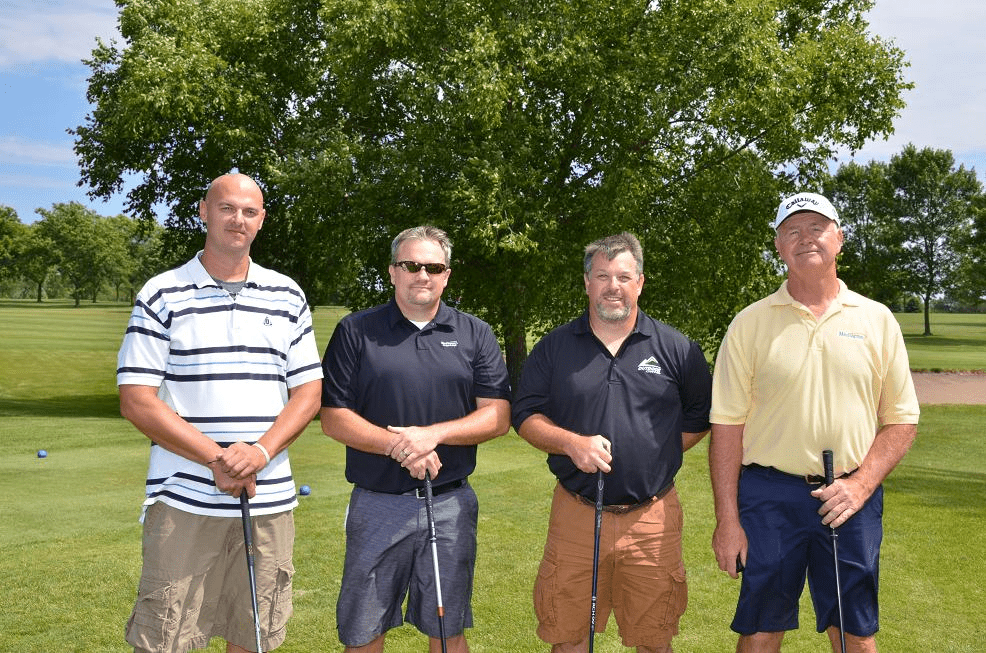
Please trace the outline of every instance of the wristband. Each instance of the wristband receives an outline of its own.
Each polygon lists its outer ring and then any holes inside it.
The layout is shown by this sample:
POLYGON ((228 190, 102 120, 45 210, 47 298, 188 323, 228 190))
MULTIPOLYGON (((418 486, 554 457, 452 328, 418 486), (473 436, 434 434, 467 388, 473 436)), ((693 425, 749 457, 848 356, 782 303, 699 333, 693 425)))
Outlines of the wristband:
POLYGON ((252 444, 252 446, 256 447, 260 450, 264 457, 267 465, 271 462, 271 458, 269 453, 265 447, 258 441, 252 444))

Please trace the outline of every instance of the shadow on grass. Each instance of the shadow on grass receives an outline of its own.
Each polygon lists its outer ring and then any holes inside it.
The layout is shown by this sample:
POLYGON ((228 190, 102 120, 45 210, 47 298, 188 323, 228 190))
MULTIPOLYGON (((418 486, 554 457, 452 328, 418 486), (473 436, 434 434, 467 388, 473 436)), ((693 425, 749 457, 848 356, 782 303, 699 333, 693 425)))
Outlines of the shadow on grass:
POLYGON ((972 510, 982 513, 983 497, 986 493, 986 473, 970 472, 962 472, 938 468, 916 467, 898 467, 887 479, 884 485, 895 492, 910 496, 917 501, 928 506, 947 508, 955 510, 972 510))
POLYGON ((986 347, 986 338, 956 338, 932 335, 928 336, 917 334, 904 334, 904 340, 906 345, 925 345, 945 348, 950 347, 986 347))
POLYGON ((76 417, 97 418, 120 417, 118 394, 101 394, 99 395, 70 395, 29 399, 20 399, 0 398, 0 417, 76 417))

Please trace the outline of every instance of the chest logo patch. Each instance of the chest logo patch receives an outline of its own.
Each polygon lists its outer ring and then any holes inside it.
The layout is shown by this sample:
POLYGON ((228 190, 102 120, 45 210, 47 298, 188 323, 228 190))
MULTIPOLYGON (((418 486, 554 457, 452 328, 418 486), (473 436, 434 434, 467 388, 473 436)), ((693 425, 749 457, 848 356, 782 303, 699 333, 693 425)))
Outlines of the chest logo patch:
POLYGON ((652 355, 639 363, 636 370, 651 374, 662 374, 662 368, 656 359, 652 355))
POLYGON ((865 340, 865 335, 861 333, 840 330, 838 333, 839 336, 856 340, 865 340))
POLYGON ((456 339, 451 341, 441 341, 441 345, 444 347, 458 347, 458 343, 456 339))

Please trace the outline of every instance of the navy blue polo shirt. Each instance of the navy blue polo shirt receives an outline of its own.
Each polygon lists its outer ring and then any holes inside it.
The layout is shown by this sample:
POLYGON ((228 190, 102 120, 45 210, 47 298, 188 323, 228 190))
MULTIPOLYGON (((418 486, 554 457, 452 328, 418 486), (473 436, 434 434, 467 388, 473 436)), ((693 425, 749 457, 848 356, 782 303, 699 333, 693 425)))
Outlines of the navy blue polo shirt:
MULTIPOLYGON (((376 426, 426 426, 463 417, 475 411, 477 398, 510 399, 509 377, 500 348, 489 325, 477 318, 441 303, 434 320, 420 330, 403 315, 395 301, 348 315, 338 323, 324 354, 322 406, 349 408, 376 426)), ((390 457, 347 448, 346 479, 367 490, 390 493, 402 493, 423 485, 390 457)), ((476 467, 476 446, 440 445, 435 450, 443 463, 437 485, 465 479, 476 467)))
MULTIPOLYGON (((675 329, 638 311, 637 323, 615 358, 591 331, 587 313, 547 334, 532 350, 522 372, 520 386, 512 408, 512 423, 516 430, 532 414, 541 413, 560 427, 586 436, 602 434, 613 443, 612 472, 606 476, 604 498, 606 504, 634 504, 650 498, 669 485, 682 464, 682 432, 702 432, 710 428, 711 374, 700 347, 675 329)), ((550 469, 565 488, 595 501, 596 491, 595 475, 582 473, 566 455, 549 454, 547 461, 550 469)))

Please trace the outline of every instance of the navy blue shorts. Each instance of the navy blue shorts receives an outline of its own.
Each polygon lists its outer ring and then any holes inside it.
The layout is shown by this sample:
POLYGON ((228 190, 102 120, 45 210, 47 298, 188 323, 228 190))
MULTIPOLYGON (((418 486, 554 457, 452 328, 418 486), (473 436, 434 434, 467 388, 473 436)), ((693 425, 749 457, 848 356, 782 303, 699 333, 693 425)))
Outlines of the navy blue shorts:
MULTIPOLYGON (((748 538, 749 548, 736 613, 731 628, 741 635, 798 629, 799 602, 807 578, 816 615, 817 632, 839 624, 831 528, 821 523, 820 502, 809 493, 818 487, 798 478, 767 468, 753 466, 744 468, 739 485, 740 520, 748 538)), ((879 553, 882 536, 883 489, 881 485, 873 494, 862 509, 837 530, 840 575, 845 632, 862 637, 873 635, 878 631, 878 587, 879 553)))

